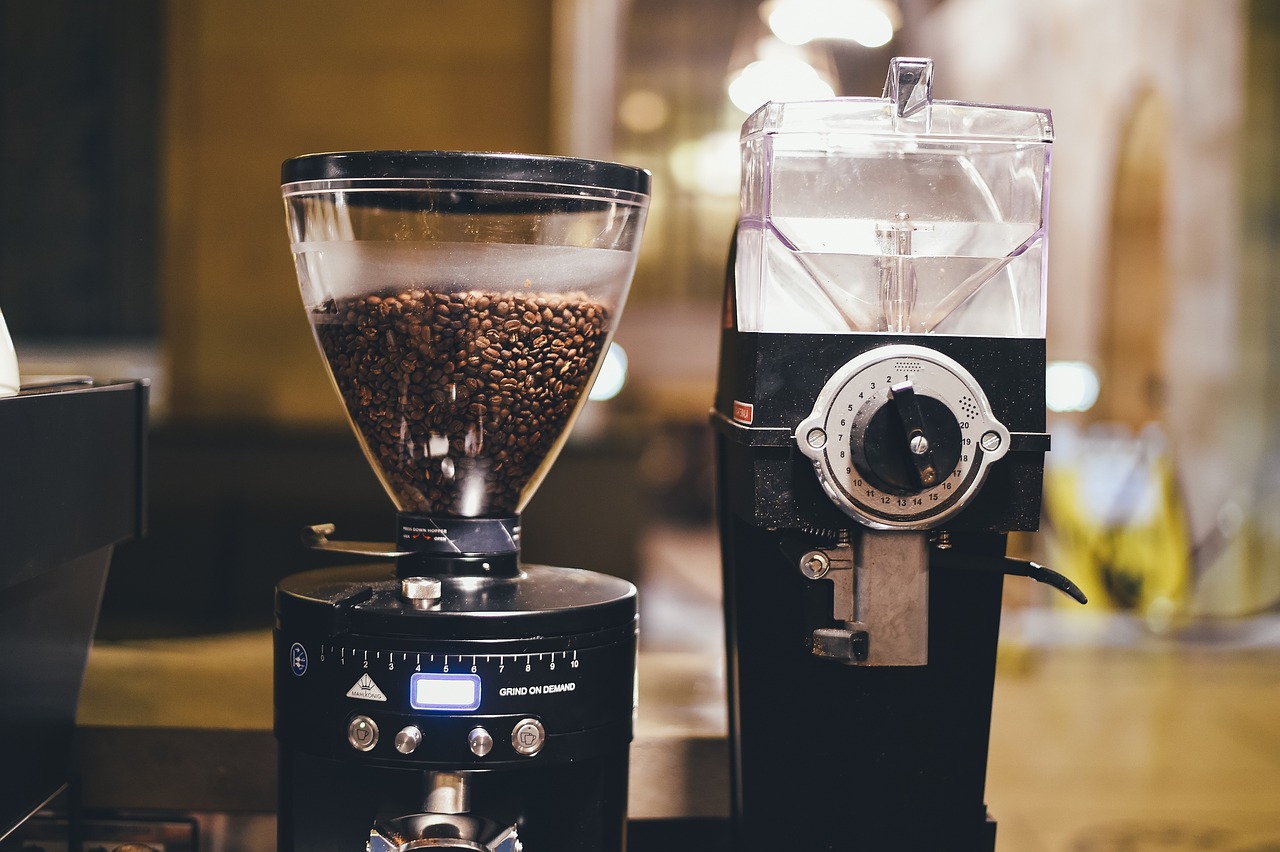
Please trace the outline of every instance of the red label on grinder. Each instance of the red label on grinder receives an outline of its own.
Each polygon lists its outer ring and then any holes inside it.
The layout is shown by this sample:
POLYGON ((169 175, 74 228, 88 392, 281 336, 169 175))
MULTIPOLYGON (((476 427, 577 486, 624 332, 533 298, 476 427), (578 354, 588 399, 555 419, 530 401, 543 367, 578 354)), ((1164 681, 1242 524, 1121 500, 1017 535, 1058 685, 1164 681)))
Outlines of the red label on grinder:
POLYGON ((753 406, 752 404, 734 400, 733 405, 733 420, 748 425, 753 422, 753 406))

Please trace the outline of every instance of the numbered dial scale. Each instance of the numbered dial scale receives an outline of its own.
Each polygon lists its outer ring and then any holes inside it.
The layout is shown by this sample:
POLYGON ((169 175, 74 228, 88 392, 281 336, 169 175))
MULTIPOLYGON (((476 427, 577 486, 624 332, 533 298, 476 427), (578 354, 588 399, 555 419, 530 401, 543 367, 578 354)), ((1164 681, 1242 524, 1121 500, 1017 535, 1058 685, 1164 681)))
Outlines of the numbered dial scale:
POLYGON ((310 753, 377 765, 427 769, 490 768, 574 761, 629 742, 633 715, 636 636, 634 587, 625 581, 573 569, 527 566, 514 578, 442 578, 442 599, 433 610, 419 610, 399 596, 400 584, 386 567, 313 571, 286 579, 278 593, 279 624, 276 635, 277 727, 281 740, 310 753), (547 606, 547 596, 554 596, 560 606, 547 606))
POLYGON ((927 529, 959 512, 978 491, 991 463, 1003 457, 1010 446, 1010 431, 995 418, 986 395, 974 377, 956 361, 934 350, 901 343, 872 349, 846 363, 825 384, 810 415, 800 423, 793 434, 800 451, 812 460, 822 488, 843 511, 867 526, 878 529, 927 529))

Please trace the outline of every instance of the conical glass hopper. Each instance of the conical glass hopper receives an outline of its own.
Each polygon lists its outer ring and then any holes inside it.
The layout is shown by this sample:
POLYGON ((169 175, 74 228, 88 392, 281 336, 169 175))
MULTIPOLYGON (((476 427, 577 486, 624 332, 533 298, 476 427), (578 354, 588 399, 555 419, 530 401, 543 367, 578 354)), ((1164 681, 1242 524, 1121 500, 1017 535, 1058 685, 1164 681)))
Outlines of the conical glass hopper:
POLYGON ((303 302, 324 360, 365 452, 400 513, 423 518, 512 518, 524 507, 562 446, 614 333, 631 280, 648 204, 649 173, 617 164, 563 158, 446 152, 357 152, 304 156, 284 163, 282 188, 303 302))

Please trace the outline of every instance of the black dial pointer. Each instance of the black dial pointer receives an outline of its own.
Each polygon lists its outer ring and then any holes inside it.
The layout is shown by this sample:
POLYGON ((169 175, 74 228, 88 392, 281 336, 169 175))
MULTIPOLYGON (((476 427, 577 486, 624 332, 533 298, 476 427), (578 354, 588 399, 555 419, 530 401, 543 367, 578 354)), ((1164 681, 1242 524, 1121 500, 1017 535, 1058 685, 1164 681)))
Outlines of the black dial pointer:
POLYGON ((918 477, 920 488, 930 488, 938 482, 938 475, 933 456, 933 448, 926 432, 924 419, 917 396, 910 381, 904 381, 891 387, 888 393, 889 404, 894 410, 906 439, 904 450, 918 477))
POLYGON ((920 493, 940 485, 956 468, 961 456, 962 434, 956 418, 946 403, 926 394, 918 394, 909 380, 891 386, 886 402, 870 417, 865 427, 853 436, 854 464, 872 485, 889 494, 901 497, 920 493))

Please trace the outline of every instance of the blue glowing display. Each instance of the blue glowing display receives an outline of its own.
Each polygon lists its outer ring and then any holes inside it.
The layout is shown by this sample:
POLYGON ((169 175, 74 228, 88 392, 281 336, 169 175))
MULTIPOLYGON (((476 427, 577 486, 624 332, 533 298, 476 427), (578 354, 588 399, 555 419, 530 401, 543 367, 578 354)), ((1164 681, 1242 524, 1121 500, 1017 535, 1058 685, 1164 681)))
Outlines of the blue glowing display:
POLYGON ((416 673, 411 676, 410 687, 410 704, 413 709, 424 710, 472 711, 479 708, 481 701, 481 678, 473 674, 416 673))

